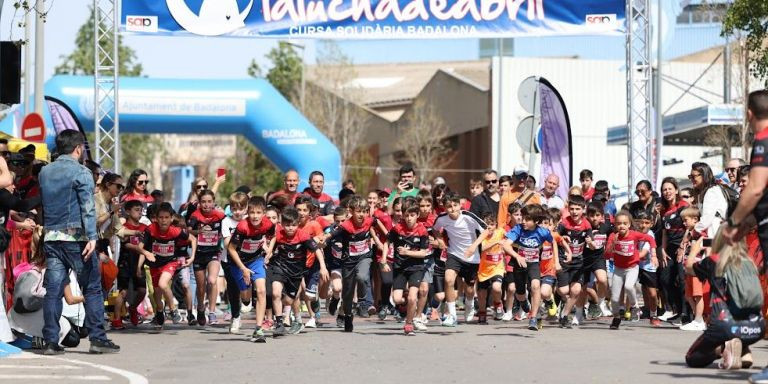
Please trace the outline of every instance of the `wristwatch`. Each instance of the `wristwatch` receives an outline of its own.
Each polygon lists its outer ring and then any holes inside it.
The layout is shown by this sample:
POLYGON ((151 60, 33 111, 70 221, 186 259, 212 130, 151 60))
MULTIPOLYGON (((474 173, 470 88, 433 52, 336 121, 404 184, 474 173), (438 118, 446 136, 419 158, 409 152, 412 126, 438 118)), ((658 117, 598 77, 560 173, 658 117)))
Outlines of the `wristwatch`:
POLYGON ((740 225, 740 223, 734 223, 732 217, 729 217, 726 221, 727 225, 731 227, 739 227, 740 225))

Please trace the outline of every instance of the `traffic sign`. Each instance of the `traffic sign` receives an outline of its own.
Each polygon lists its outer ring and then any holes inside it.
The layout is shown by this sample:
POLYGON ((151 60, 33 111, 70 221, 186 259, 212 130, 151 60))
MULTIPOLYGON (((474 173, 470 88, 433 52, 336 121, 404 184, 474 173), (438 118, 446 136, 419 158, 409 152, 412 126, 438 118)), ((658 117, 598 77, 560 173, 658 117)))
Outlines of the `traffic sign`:
POLYGON ((29 113, 24 119, 21 128, 21 139, 23 140, 35 142, 44 142, 46 133, 43 118, 39 114, 35 113, 29 113))

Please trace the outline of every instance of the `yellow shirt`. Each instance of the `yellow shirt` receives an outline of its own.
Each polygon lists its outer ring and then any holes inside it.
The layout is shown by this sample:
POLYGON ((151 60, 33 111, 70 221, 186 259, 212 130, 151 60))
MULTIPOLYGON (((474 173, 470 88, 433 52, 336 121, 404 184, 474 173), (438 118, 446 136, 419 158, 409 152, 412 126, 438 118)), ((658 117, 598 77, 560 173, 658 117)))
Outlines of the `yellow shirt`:
POLYGON ((495 230, 491 236, 482 242, 482 249, 479 267, 478 270, 478 281, 485 281, 495 276, 499 276, 503 277, 505 273, 505 266, 504 251, 499 242, 504 239, 505 233, 503 229, 500 228, 495 230), (497 243, 491 246, 487 246, 492 243, 497 243))

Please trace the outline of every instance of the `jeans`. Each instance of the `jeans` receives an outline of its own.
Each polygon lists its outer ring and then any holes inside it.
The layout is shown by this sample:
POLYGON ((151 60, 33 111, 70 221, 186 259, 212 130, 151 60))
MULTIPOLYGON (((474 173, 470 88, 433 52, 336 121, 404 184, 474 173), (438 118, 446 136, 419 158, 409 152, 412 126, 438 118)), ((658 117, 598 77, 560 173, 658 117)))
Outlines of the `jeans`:
POLYGON ((351 314, 356 287, 359 306, 364 312, 368 307, 372 305, 372 294, 371 289, 370 274, 372 259, 369 257, 360 259, 356 263, 351 260, 345 260, 342 270, 342 296, 344 311, 345 314, 351 314))
POLYGON ((69 270, 74 270, 85 299, 85 319, 84 326, 89 332, 90 341, 107 340, 104 327, 104 302, 101 283, 101 277, 98 267, 99 259, 95 252, 87 261, 83 261, 82 252, 86 243, 78 242, 53 241, 44 243, 44 249, 47 259, 47 268, 44 275, 44 285, 46 289, 43 306, 44 320, 43 337, 47 343, 58 343, 60 329, 59 320, 62 314, 64 288, 69 282, 69 270))

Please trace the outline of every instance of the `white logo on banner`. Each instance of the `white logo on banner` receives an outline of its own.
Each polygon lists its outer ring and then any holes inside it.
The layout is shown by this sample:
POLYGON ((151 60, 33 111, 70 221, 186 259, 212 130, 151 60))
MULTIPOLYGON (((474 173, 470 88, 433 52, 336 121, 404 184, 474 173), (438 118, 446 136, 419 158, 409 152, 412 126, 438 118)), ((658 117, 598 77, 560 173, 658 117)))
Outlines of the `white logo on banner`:
POLYGON ((191 11, 184 0, 165 0, 171 14, 176 21, 187 31, 194 34, 208 36, 215 36, 229 33, 241 28, 245 27, 245 19, 249 14, 253 4, 253 0, 250 0, 244 11, 240 12, 238 5, 236 0, 203 0, 200 11, 198 15, 191 11))

